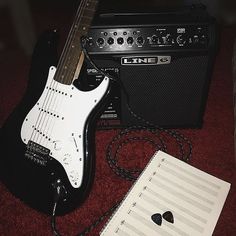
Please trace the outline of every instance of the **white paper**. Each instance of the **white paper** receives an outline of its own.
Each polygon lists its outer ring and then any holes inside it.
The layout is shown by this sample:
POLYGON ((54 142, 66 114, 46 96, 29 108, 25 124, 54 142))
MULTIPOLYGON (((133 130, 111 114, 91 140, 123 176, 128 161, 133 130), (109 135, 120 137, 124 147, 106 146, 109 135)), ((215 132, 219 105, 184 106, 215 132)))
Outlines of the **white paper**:
POLYGON ((220 179, 206 173, 180 160, 159 150, 153 157, 145 169, 126 196, 117 210, 100 234, 102 236, 154 236, 158 235, 169 236, 208 236, 212 235, 214 229, 222 209, 230 188, 230 184, 220 179), (171 211, 174 217, 174 224, 170 223, 163 219, 160 227, 152 221, 151 216, 156 213, 162 214, 167 211, 171 211))

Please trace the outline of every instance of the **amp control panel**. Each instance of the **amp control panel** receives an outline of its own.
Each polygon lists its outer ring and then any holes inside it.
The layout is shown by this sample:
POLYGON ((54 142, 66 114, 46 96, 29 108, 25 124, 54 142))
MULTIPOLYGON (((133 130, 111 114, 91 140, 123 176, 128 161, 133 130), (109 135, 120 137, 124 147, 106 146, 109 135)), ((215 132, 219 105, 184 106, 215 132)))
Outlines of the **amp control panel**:
POLYGON ((87 50, 92 54, 102 54, 117 53, 144 52, 170 50, 177 49, 194 49, 208 49, 209 45, 210 37, 210 32, 209 25, 205 24, 192 24, 190 25, 157 25, 153 26, 131 27, 91 27, 89 33, 88 31, 87 50))

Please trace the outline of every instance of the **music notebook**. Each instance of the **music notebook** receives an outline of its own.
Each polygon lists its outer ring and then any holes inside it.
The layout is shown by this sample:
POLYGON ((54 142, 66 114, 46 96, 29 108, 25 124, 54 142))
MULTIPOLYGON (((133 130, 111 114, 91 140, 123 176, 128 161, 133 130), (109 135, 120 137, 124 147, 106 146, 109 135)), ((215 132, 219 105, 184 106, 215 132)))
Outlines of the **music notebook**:
POLYGON ((180 160, 161 151, 157 151, 138 179, 128 193, 118 208, 99 235, 104 236, 153 236, 157 235, 170 236, 207 236, 212 235, 216 224, 221 212, 230 188, 230 183, 224 181, 198 169, 180 160), (172 223, 164 219, 164 212, 172 212, 174 222, 172 223), (153 216, 159 216, 160 221, 158 225, 153 216))

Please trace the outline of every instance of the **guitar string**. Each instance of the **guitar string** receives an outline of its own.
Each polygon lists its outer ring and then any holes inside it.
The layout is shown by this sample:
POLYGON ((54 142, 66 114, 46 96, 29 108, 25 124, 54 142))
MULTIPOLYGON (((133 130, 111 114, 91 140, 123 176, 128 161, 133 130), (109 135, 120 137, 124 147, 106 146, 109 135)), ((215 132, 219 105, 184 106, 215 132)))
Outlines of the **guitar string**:
MULTIPOLYGON (((52 88, 55 88, 55 83, 57 86, 58 82, 57 84, 54 79, 53 79, 48 87, 48 92, 47 92, 43 103, 42 108, 40 108, 39 116, 38 117, 35 125, 31 136, 31 140, 37 141, 38 139, 42 134, 40 130, 40 127, 44 126, 43 125, 42 121, 45 116, 49 116, 44 112, 48 110, 46 108, 48 104, 48 101, 50 101, 50 97, 52 94, 52 88)), ((71 32, 72 32, 73 28, 71 26, 71 30, 65 46, 62 53, 66 55, 68 50, 68 46, 71 42, 72 38, 74 37, 71 32)), ((74 21, 77 21, 79 16, 80 16, 82 10, 82 6, 85 2, 86 5, 86 1, 81 1, 78 10, 76 14, 76 20, 74 21)), ((61 57, 61 58, 58 64, 59 71, 56 73, 60 74, 60 70, 61 66, 63 63, 64 57, 61 57)), ((50 141, 50 137, 49 137, 44 133, 43 135, 47 137, 45 138, 49 141, 50 141)), ((56 76, 56 75, 57 74, 53 75, 56 76)))
MULTIPOLYGON (((53 78, 51 88, 52 86, 51 99, 49 99, 48 108, 51 108, 49 109, 55 113, 53 114, 51 113, 50 115, 45 117, 45 122, 47 122, 43 125, 44 129, 43 133, 48 133, 49 137, 51 137, 54 125, 57 119, 62 119, 64 118, 59 116, 60 112, 58 109, 63 102, 66 91, 61 90, 59 83, 54 80, 53 78)), ((61 77, 63 73, 64 72, 61 72, 65 65, 65 57, 68 64, 68 51, 70 51, 70 46, 73 41, 74 36, 73 25, 70 30, 69 36, 67 40, 67 42, 65 46, 64 55, 62 56, 58 66, 58 71, 56 71, 55 78, 56 76, 61 77)), ((45 139, 46 144, 43 145, 48 146, 48 142, 52 141, 51 140, 47 140, 45 139)), ((78 10, 76 16, 80 14, 78 10)), ((68 74, 64 77, 67 78, 68 74)), ((80 8, 78 9, 81 9, 81 5, 80 8)), ((61 80, 64 82, 66 81, 61 80)))
MULTIPOLYGON (((81 12, 89 8, 92 3, 97 4, 97 1, 92 1, 88 2, 84 2, 87 7, 86 9, 84 6, 80 9, 82 9, 76 20, 74 22, 73 27, 74 29, 76 24, 77 28, 76 26, 77 29, 79 24, 80 26, 80 22, 82 18, 83 17, 80 17, 81 12)), ((62 106, 60 105, 65 98, 65 96, 59 96, 59 100, 61 100, 61 102, 57 100, 57 104, 59 104, 59 106, 57 106, 56 104, 58 114, 60 114, 60 110, 62 109, 62 106), (59 107, 59 110, 58 108, 59 107)), ((70 70, 68 73, 68 70, 64 78, 71 78, 73 75, 74 71, 70 70)), ((73 40, 71 40, 74 44, 74 40, 77 35, 78 38, 77 33, 79 31, 73 31, 73 34, 71 38, 73 40)), ((51 127, 51 131, 52 131, 55 123, 56 122, 55 119, 54 120, 52 116, 51 122, 49 122, 53 124, 50 126, 49 124, 49 128, 51 127)), ((84 31, 86 30, 82 28, 82 26, 88 27, 88 24, 81 24, 81 27, 83 30, 84 31)), ((66 52, 70 54, 71 54, 71 47, 68 48, 70 49, 66 52)), ((79 53, 76 54, 75 52, 71 55, 78 55, 79 53)), ((78 61, 81 58, 79 57, 75 59, 78 61)), ((49 135, 51 132, 49 131, 50 129, 48 129, 48 131, 49 135)), ((88 17, 88 19, 92 19, 92 17, 88 17)), ((94 11, 93 7, 91 10, 94 11)), ((81 43, 77 44, 80 45, 80 44, 81 43)), ((71 46, 71 44, 69 45, 71 46)), ((81 49, 80 50, 81 52, 81 49)), ((73 59, 74 61, 74 58, 73 59)))
MULTIPOLYGON (((77 27, 74 26, 78 25, 78 20, 84 7, 83 4, 81 4, 79 9, 76 15, 75 20, 71 28, 68 41, 65 52, 65 57, 62 59, 66 58, 66 62, 62 62, 60 67, 59 67, 61 71, 60 70, 58 74, 61 78, 63 76, 63 80, 64 84, 66 80, 70 79, 73 75, 73 71, 69 70, 69 71, 64 69, 68 64, 70 62, 71 56, 69 58, 68 54, 69 55, 75 56, 75 52, 72 53, 71 50, 75 50, 72 46, 77 33, 76 31, 77 27)), ((56 96, 54 104, 53 105, 53 101, 51 102, 50 107, 55 107, 55 109, 54 109, 57 113, 57 116, 59 116, 58 114, 63 114, 62 107, 63 102, 67 99, 65 94, 69 93, 68 88, 64 90, 65 91, 61 90, 60 92, 60 96, 56 96)), ((51 137, 56 120, 52 118, 49 120, 52 121, 48 123, 47 131, 51 137)), ((64 119, 63 115, 62 116, 55 118, 63 120, 64 119)), ((56 88, 60 87, 58 83, 53 83, 56 84, 56 88)), ((86 4, 86 1, 85 1, 81 3, 86 4)), ((71 85, 69 88, 72 88, 71 85)), ((74 60, 74 58, 71 59, 74 60)))
MULTIPOLYGON (((42 124, 43 119, 45 115, 46 109, 43 108, 46 108, 46 105, 49 99, 49 97, 51 94, 50 89, 51 91, 51 87, 49 84, 46 89, 48 89, 47 93, 46 94, 41 107, 39 107, 39 109, 40 111, 35 124, 34 127, 33 131, 31 135, 31 140, 35 142, 38 142, 38 140, 41 135, 40 136, 40 131, 42 124)), ((48 138, 47 135, 46 138, 48 138)))
MULTIPOLYGON (((50 130, 51 131, 52 130, 55 122, 52 121, 54 121, 62 118, 58 115, 59 113, 57 109, 56 110, 57 104, 58 104, 61 99, 62 101, 62 96, 58 94, 60 89, 60 87, 58 90, 58 86, 56 83, 56 89, 52 88, 52 94, 50 102, 49 107, 51 111, 51 113, 45 117, 45 121, 43 127, 43 134, 47 134, 50 138, 51 136, 52 138, 50 130)), ((42 139, 42 136, 40 142, 42 146, 48 146, 48 143, 50 141, 46 139, 42 139)), ((55 82, 54 83, 55 85, 55 82)))
MULTIPOLYGON (((85 6, 83 6, 82 10, 83 10, 82 14, 83 12, 84 14, 84 10, 88 9, 86 10, 92 10, 94 9, 90 9, 90 5, 92 5, 92 3, 95 3, 96 5, 97 1, 91 1, 87 0, 89 1, 85 1, 85 6)), ((77 25, 76 30, 77 28, 80 24, 80 22, 82 18, 79 14, 78 17, 76 21, 73 25, 75 28, 75 25, 77 25)), ((79 49, 80 52, 82 51, 80 45, 80 39, 78 36, 77 47, 77 48, 72 49, 74 50, 79 49)), ((77 52, 77 54, 75 53, 73 53, 72 55, 76 56, 76 62, 77 60, 77 63, 80 58, 80 54, 79 53, 79 57, 77 52)), ((77 34, 77 32, 80 32, 80 30, 76 31, 75 30, 75 34, 77 34)), ((74 73, 73 71, 69 71, 69 73, 73 74, 74 73)), ((68 52, 70 54, 72 53, 68 52)), ((82 16, 84 16, 83 14, 82 16)), ((74 35, 76 36, 78 35, 76 35, 74 35)))
MULTIPOLYGON (((72 47, 75 42, 76 37, 78 37, 78 31, 81 19, 82 19, 81 14, 83 17, 84 10, 86 9, 85 6, 87 6, 88 2, 84 0, 84 5, 82 6, 81 4, 80 10, 76 15, 74 22, 71 28, 71 31, 69 35, 68 46, 66 47, 67 51, 66 50, 65 55, 71 55, 73 56, 72 61, 77 61, 78 64, 78 62, 80 57, 77 56, 80 54, 73 50, 77 50, 79 49, 75 48, 72 47)), ((63 103, 67 98, 69 91, 61 91, 61 96, 56 96, 56 101, 54 105, 55 109, 57 112, 57 114, 62 114, 63 103)), ((69 79, 73 77, 75 70, 67 70, 62 72, 65 79, 64 81, 69 78, 69 79)), ((56 122, 56 120, 55 119, 51 119, 51 125, 49 125, 48 130, 49 135, 53 132, 53 128, 56 122)), ((65 67, 65 63, 63 63, 62 62, 63 67, 65 67)), ((57 84, 56 82, 56 86, 59 86, 58 82, 57 84)), ((70 84, 69 88, 73 88, 70 84)), ((60 119, 64 119, 63 115, 60 119)), ((66 59, 69 56, 65 56, 66 59)), ((68 60, 65 61, 68 63, 68 60)), ((61 74, 61 72, 58 73, 61 74)))
MULTIPOLYGON (((50 136, 46 128, 52 119, 55 119, 54 114, 55 116, 55 110, 53 109, 53 105, 55 102, 56 98, 55 94, 57 90, 58 89, 53 87, 55 86, 51 85, 53 86, 50 85, 50 91, 48 99, 49 104, 47 103, 45 108, 46 112, 44 116, 43 122, 41 123, 41 127, 40 129, 42 133, 38 141, 41 145, 45 145, 44 142, 44 140, 47 144, 47 139, 44 138, 44 135, 47 135, 49 138, 50 140, 50 136)), ((50 82, 53 84, 54 84, 56 83, 53 81, 50 82)))

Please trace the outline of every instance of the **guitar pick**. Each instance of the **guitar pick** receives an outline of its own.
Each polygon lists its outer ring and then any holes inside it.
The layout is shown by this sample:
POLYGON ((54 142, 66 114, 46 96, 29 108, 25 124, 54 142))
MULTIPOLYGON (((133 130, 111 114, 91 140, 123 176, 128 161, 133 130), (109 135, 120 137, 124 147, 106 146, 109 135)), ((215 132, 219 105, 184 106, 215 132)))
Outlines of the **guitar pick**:
POLYGON ((162 217, 167 221, 171 223, 174 223, 174 219, 173 215, 171 211, 165 211, 167 212, 163 213, 162 217))
POLYGON ((152 221, 158 225, 160 226, 162 223, 162 218, 161 214, 157 213, 155 215, 154 213, 151 217, 152 221))

